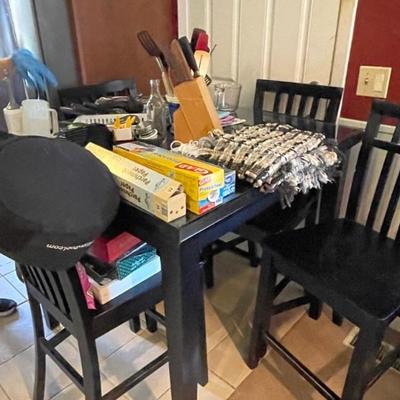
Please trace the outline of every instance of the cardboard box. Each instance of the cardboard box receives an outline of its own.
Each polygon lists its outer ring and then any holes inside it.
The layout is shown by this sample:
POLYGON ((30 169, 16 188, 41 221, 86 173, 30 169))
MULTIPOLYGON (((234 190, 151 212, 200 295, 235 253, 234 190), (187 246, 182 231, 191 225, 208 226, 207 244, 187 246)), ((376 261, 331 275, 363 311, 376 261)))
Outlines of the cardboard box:
POLYGON ((212 209, 223 201, 224 173, 223 169, 212 164, 192 159, 162 148, 144 143, 138 142, 120 144, 114 147, 114 152, 182 183, 187 197, 187 208, 195 214, 202 214, 206 211, 212 209))
POLYGON ((133 288, 142 282, 161 271, 161 264, 159 255, 155 255, 151 259, 122 279, 110 280, 104 284, 100 284, 93 279, 89 277, 89 280, 91 284, 91 292, 99 304, 104 304, 117 297, 128 290, 133 288))
POLYGON ((164 221, 169 222, 185 215, 186 215, 186 196, 183 190, 183 186, 178 182, 141 165, 92 143, 90 143, 85 147, 89 151, 107 166, 116 179, 119 185, 121 193, 121 197, 133 204, 148 211, 164 221))
POLYGON ((224 179, 223 198, 224 198, 236 192, 236 172, 233 170, 226 168, 224 168, 224 179))
POLYGON ((122 232, 116 236, 109 238, 102 236, 97 238, 90 247, 89 253, 98 259, 103 262, 110 263, 115 261, 135 247, 142 243, 142 240, 127 232, 122 232))

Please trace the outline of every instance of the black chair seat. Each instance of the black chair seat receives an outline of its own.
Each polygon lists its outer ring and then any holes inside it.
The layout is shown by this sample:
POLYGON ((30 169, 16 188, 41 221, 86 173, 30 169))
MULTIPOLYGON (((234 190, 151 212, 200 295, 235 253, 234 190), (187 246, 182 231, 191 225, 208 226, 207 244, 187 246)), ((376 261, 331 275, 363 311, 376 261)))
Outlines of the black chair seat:
MULTIPOLYGON (((396 361, 400 355, 400 346, 396 346, 386 354, 382 354, 381 349, 385 333, 392 320, 400 314, 400 270, 399 266, 400 252, 400 233, 398 229, 394 240, 387 237, 394 222, 400 198, 400 174, 393 172, 397 156, 400 152, 400 105, 374 100, 356 163, 346 210, 345 218, 296 231, 286 232, 265 240, 248 361, 249 367, 254 368, 265 354, 269 345, 292 366, 325 398, 331 400, 362 400, 365 393, 396 361), (269 332, 272 317, 276 307, 273 303, 279 273, 303 286, 305 291, 330 306, 337 314, 352 321, 359 329, 341 398, 277 340, 269 332), (388 117, 394 118, 397 124, 390 142, 378 138, 382 123, 388 117), (375 165, 375 153, 377 149, 385 151, 382 168, 375 165), (367 214, 365 226, 355 222, 360 206, 367 214), (377 185, 373 187, 368 171, 380 169, 377 185), (364 188, 373 191, 370 205, 365 204, 364 188), (389 188, 390 179, 395 178, 388 203, 384 194, 389 188), (377 233, 373 228, 382 213, 384 219, 377 233)), ((344 203, 337 203, 337 211, 344 203)), ((344 181, 339 188, 344 187, 344 181)))
POLYGON ((358 313, 361 311, 381 320, 388 320, 398 314, 400 303, 400 270, 399 266, 400 250, 394 241, 360 224, 346 220, 337 220, 332 223, 317 225, 294 231, 285 232, 268 239, 266 244, 273 254, 275 262, 279 264, 278 269, 301 284, 305 285, 310 292, 326 302, 339 311, 344 308, 358 308, 358 313), (314 294, 312 288, 316 288, 314 294))

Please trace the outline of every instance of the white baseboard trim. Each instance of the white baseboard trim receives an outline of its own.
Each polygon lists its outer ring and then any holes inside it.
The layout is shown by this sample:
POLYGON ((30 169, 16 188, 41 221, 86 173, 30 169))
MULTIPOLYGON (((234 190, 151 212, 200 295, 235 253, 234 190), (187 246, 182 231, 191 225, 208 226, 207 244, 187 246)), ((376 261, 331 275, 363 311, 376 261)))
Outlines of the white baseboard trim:
MULTIPOLYGON (((364 129, 365 129, 367 122, 365 121, 352 119, 341 117, 339 119, 339 124, 345 126, 353 128, 364 129)), ((382 124, 381 127, 380 132, 383 133, 389 134, 393 134, 395 128, 394 126, 382 124)))

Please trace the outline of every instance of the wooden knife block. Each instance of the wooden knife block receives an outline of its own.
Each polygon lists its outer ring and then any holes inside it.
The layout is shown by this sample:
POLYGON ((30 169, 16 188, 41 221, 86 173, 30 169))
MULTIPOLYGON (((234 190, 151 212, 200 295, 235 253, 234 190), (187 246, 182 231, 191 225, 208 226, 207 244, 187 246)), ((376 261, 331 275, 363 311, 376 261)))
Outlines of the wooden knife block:
POLYGON ((210 130, 218 128, 222 129, 221 123, 214 105, 209 91, 202 76, 189 81, 185 81, 174 87, 174 92, 180 103, 180 107, 174 112, 174 125, 175 139, 185 143, 191 140, 196 140, 207 135, 210 130))

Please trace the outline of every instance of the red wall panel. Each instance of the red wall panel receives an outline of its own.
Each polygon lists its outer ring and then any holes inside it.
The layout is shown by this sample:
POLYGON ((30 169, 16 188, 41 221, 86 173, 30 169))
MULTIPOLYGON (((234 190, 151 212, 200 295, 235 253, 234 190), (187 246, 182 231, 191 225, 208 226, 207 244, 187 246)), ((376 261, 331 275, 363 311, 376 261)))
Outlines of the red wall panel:
POLYGON ((138 31, 148 30, 159 46, 165 50, 176 35, 177 29, 177 21, 176 0, 77 0, 70 0, 72 27, 74 32, 79 65, 83 84, 92 84, 114 79, 135 78, 139 92, 149 93, 149 78, 160 78, 160 72, 154 60, 148 55, 139 42, 136 35, 138 31))
POLYGON ((374 0, 359 0, 355 23, 354 32, 344 93, 342 112, 343 117, 360 120, 366 120, 370 110, 372 99, 371 97, 356 96, 356 91, 359 69, 361 65, 392 67, 392 71, 387 99, 390 101, 400 103, 400 0, 390 0, 386 1, 374 0))

